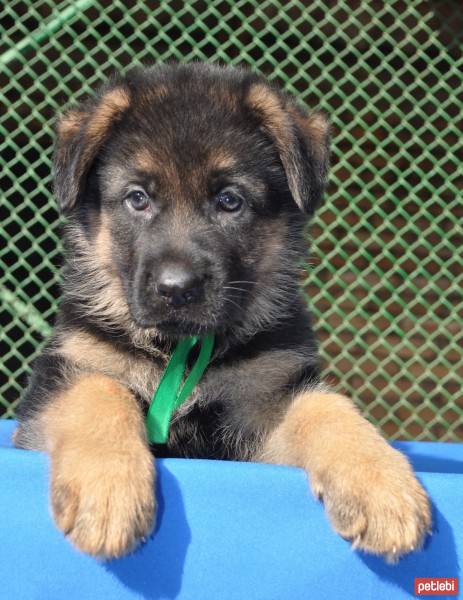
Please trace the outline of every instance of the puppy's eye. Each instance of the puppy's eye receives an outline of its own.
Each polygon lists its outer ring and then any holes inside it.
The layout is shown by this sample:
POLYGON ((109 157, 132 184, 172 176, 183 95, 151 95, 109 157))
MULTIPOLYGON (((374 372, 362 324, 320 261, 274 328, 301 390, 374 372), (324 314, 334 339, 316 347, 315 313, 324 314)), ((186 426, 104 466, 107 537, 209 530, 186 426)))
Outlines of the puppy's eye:
POLYGON ((141 190, 134 190, 126 196, 125 200, 129 207, 138 212, 147 210, 150 206, 150 200, 148 196, 141 190))
POLYGON ((216 195, 214 199, 216 203, 217 209, 228 212, 236 212, 240 210, 243 204, 243 199, 239 196, 230 191, 222 191, 216 195))

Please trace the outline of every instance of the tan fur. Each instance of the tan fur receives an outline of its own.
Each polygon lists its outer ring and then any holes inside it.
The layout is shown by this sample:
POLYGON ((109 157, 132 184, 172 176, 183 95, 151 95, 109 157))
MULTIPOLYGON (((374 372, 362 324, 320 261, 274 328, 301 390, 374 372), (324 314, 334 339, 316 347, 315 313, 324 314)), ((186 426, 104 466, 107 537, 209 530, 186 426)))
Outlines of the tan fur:
POLYGON ((330 124, 324 114, 316 111, 313 111, 304 116, 294 107, 289 106, 288 109, 294 120, 310 142, 309 145, 313 153, 320 159, 328 146, 328 142, 330 135, 330 124))
MULTIPOLYGON (((168 153, 163 153, 151 152, 145 148, 139 148, 134 154, 133 159, 133 163, 135 167, 148 174, 155 174, 159 177, 165 179, 172 191, 178 194, 181 187, 181 182, 177 166, 173 157, 168 153)), ((121 176, 126 178, 126 172, 124 168, 121 168, 121 176)), ((120 182, 114 181, 115 188, 120 187, 120 182)))
POLYGON ((153 338, 157 333, 155 329, 141 329, 136 326, 131 318, 125 294, 122 288, 122 284, 114 266, 112 258, 111 245, 110 217, 102 210, 100 227, 96 237, 96 242, 90 242, 82 233, 80 229, 67 226, 67 234, 73 236, 73 242, 80 251, 72 258, 82 274, 82 280, 78 281, 74 289, 69 286, 76 302, 82 301, 82 311, 87 315, 92 315, 96 317, 109 328, 116 326, 122 328, 128 332, 134 345, 158 356, 163 356, 152 342, 153 338), (100 284, 99 289, 95 291, 95 273, 100 284), (93 299, 91 304, 85 302, 89 296, 93 299), (86 285, 87 280, 92 288, 87 290, 86 285))
POLYGON ((308 114, 307 119, 301 119, 300 126, 309 131, 310 135, 315 142, 315 147, 324 147, 326 143, 326 140, 330 133, 330 125, 326 117, 321 113, 314 111, 308 114))
POLYGON ((111 249, 111 235, 110 224, 111 218, 103 209, 100 214, 100 226, 94 244, 95 244, 95 248, 101 267, 110 270, 114 269, 113 260, 111 249))
POLYGON ((291 131, 291 124, 287 114, 288 112, 297 124, 312 140, 315 147, 324 146, 329 135, 330 126, 329 122, 323 113, 315 111, 304 114, 289 102, 283 107, 277 95, 265 85, 257 84, 251 88, 248 98, 249 102, 254 109, 264 115, 266 122, 275 133, 282 140, 282 144, 292 140, 291 131))
POLYGON ((431 513, 427 495, 415 477, 409 464, 403 455, 390 447, 371 424, 361 417, 349 399, 338 394, 321 391, 309 391, 296 397, 282 422, 269 436, 257 458, 266 462, 299 466, 307 471, 314 494, 322 499, 334 528, 344 537, 353 540, 354 546, 373 553, 384 555, 393 562, 401 555, 419 547, 431 526, 431 513))
POLYGON ((130 97, 127 90, 121 87, 111 90, 104 95, 96 109, 91 113, 79 110, 72 109, 65 113, 59 120, 57 130, 59 138, 68 139, 75 136, 85 122, 86 128, 85 134, 87 145, 83 152, 82 163, 86 162, 89 156, 93 156, 93 150, 95 146, 99 146, 106 133, 111 125, 130 105, 130 97))
POLYGON ((83 120, 85 116, 84 112, 76 110, 69 110, 66 114, 62 116, 58 123, 57 128, 57 133, 60 138, 67 139, 73 137, 79 130, 82 125, 83 120))
POLYGON ((145 148, 140 148, 136 150, 133 157, 134 161, 137 168, 147 173, 152 173, 157 171, 161 167, 163 167, 162 163, 160 164, 153 154, 145 148))
MULTIPOLYGON (((119 279, 114 273, 111 255, 111 238, 108 221, 102 212, 101 226, 96 237, 96 245, 88 240, 78 228, 72 228, 68 225, 67 231, 68 235, 72 235, 74 243, 79 249, 79 253, 72 258, 84 276, 88 272, 98 273, 101 281, 102 294, 101 304, 105 305, 109 312, 120 317, 124 316, 128 317, 128 306, 122 289, 122 285, 119 279)), ((104 307, 98 303, 93 307, 95 311, 104 307)), ((82 289, 83 294, 85 295, 84 289, 82 289)), ((79 282, 80 287, 83 282, 79 282)))
POLYGON ((248 103, 258 112, 263 116, 266 124, 275 136, 278 141, 278 148, 283 148, 293 142, 293 137, 291 131, 291 124, 287 113, 284 109, 278 96, 267 86, 259 83, 251 87, 248 96, 248 103))
POLYGON ((276 93, 268 87, 262 84, 256 84, 250 88, 247 100, 252 109, 261 115, 266 128, 272 137, 278 150, 288 181, 289 186, 294 199, 297 204, 302 207, 304 203, 300 193, 299 180, 300 178, 298 160, 293 151, 297 146, 292 120, 289 113, 283 105, 276 93))
POLYGON ((51 458, 51 501, 54 516, 57 524, 77 548, 90 554, 107 558, 120 556, 131 550, 139 540, 149 534, 153 527, 155 507, 154 492, 154 468, 153 459, 147 445, 143 419, 134 397, 122 386, 108 377, 98 374, 83 375, 72 387, 53 399, 42 415, 41 420, 47 442, 47 450, 51 458))
POLYGON ((209 157, 209 163, 207 171, 209 172, 214 169, 221 170, 221 169, 226 170, 234 167, 237 163, 237 159, 225 148, 221 147, 217 147, 217 148, 209 157))
POLYGON ((130 97, 127 91, 123 88, 115 88, 104 95, 96 109, 88 116, 85 132, 85 143, 79 161, 78 169, 76 174, 78 178, 82 177, 87 170, 89 165, 104 141, 113 123, 121 117, 130 104, 130 97))
MULTIPOLYGON (((178 170, 174 160, 167 154, 159 156, 145 148, 138 148, 133 155, 133 162, 135 167, 148 174, 156 173, 159 176, 164 178, 168 183, 170 189, 177 191, 181 189, 182 183, 180 180, 178 170)), ((231 155, 228 150, 218 146, 208 158, 208 162, 204 169, 198 169, 191 173, 190 182, 196 178, 200 180, 212 170, 229 169, 236 165, 237 159, 231 155)), ((109 185, 117 189, 121 187, 119 181, 115 181, 114 173, 112 173, 110 178, 109 185)), ((125 168, 121 168, 121 175, 125 177, 126 173, 125 168)))
POLYGON ((91 143, 98 143, 100 139, 104 136, 107 130, 117 117, 118 117, 130 106, 130 97, 128 91, 121 87, 110 90, 103 96, 98 106, 92 114, 87 127, 86 136, 91 143))
POLYGON ((131 353, 118 350, 114 345, 100 340, 88 333, 82 331, 67 332, 58 345, 56 351, 77 366, 87 371, 101 372, 115 379, 124 385, 136 391, 145 401, 149 402, 160 378, 162 368, 150 359, 139 356, 135 356, 131 353))

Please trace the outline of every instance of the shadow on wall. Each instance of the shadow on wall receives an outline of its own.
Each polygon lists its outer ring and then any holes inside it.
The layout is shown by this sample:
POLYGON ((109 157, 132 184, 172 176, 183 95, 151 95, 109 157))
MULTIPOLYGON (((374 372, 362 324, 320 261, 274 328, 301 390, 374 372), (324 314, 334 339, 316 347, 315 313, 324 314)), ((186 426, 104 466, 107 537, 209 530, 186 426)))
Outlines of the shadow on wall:
POLYGON ((186 519, 182 494, 176 479, 166 468, 158 469, 158 475, 156 495, 158 503, 157 524, 154 532, 151 537, 156 536, 156 544, 145 544, 139 548, 135 554, 105 564, 105 568, 114 575, 127 587, 148 599, 163 598, 173 599, 178 596, 181 588, 185 559, 188 547, 191 540, 191 532, 186 519), (169 499, 167 507, 165 498, 169 499), (162 521, 163 527, 159 528, 162 521), (153 583, 155 577, 155 586, 153 583))

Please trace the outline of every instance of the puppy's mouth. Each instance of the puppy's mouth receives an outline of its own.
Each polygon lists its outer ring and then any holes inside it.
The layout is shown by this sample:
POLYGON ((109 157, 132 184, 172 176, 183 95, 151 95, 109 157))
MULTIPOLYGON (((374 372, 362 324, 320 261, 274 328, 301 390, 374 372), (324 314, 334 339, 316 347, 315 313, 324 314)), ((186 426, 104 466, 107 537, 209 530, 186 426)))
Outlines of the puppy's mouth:
POLYGON ((155 329, 163 336, 176 339, 186 336, 203 336, 213 333, 223 332, 243 317, 243 290, 225 284, 215 295, 204 298, 202 302, 198 302, 190 305, 177 306, 169 305, 161 301, 154 301, 147 304, 145 299, 141 302, 134 298, 130 306, 132 317, 137 326, 143 329, 155 329))
POLYGON ((168 309, 162 306, 156 307, 152 305, 146 306, 131 305, 131 310, 132 318, 137 327, 144 329, 155 329, 164 337, 176 339, 186 336, 202 336, 216 332, 222 327, 221 311, 214 310, 212 307, 203 307, 196 310, 181 309, 168 309))
POLYGON ((238 304, 234 302, 233 304, 219 302, 214 306, 205 306, 200 310, 193 311, 181 310, 153 310, 148 307, 144 310, 139 308, 132 311, 132 317, 137 326, 143 329, 156 329, 161 335, 175 339, 186 336, 203 336, 213 333, 223 332, 235 321, 240 313, 238 304))
POLYGON ((156 323, 156 329, 161 333, 167 336, 175 338, 186 336, 203 336, 209 333, 214 333, 216 328, 210 325, 210 326, 205 325, 193 322, 170 320, 166 320, 156 323))

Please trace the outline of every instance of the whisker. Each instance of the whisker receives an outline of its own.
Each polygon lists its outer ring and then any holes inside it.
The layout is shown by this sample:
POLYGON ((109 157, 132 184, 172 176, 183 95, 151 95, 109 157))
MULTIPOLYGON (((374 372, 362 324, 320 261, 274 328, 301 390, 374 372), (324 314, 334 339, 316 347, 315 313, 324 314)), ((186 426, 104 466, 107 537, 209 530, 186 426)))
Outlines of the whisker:
POLYGON ((243 307, 242 307, 238 304, 229 298, 225 297, 224 300, 226 302, 228 302, 235 306, 239 311, 242 311, 243 309, 243 307))
POLYGON ((241 283, 246 284, 250 284, 252 285, 257 283, 256 281, 242 280, 238 280, 234 281, 227 282, 230 284, 239 284, 241 283))
POLYGON ((249 291, 243 288, 231 286, 224 286, 223 290, 236 290, 245 293, 249 291))

